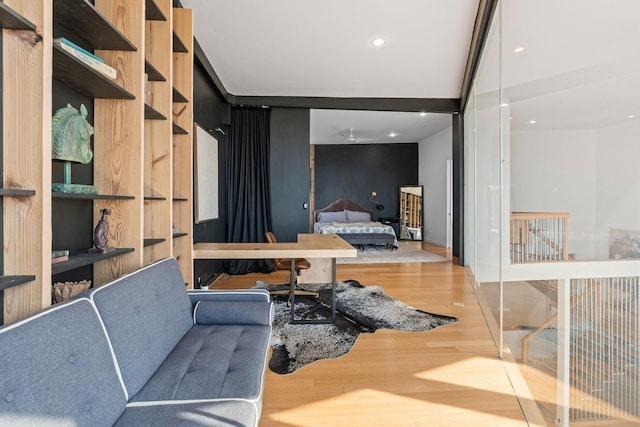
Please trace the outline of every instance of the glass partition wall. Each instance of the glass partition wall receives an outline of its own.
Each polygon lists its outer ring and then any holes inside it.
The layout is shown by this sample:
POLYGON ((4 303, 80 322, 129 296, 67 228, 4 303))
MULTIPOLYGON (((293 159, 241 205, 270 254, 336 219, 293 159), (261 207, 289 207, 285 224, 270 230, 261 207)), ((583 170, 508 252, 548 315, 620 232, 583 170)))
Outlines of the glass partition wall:
POLYGON ((477 295, 502 356, 509 364, 513 382, 531 425, 640 425, 640 288, 640 186, 638 162, 640 150, 640 2, 632 0, 506 0, 498 3, 465 113, 465 181, 467 258, 477 295))

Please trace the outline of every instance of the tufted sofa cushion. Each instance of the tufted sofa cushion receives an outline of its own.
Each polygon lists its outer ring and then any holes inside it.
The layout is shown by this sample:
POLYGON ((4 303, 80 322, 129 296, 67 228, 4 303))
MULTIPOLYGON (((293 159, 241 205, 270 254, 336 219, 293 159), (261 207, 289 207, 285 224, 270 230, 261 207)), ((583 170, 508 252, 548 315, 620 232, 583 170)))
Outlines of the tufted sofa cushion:
POLYGON ((241 398, 253 403, 258 413, 261 406, 262 392, 261 381, 256 381, 257 378, 264 378, 269 345, 270 326, 260 325, 195 325, 184 337, 141 391, 130 400, 133 402, 167 400, 187 401, 201 399, 241 398))
POLYGON ((50 309, 0 329, 0 426, 58 426, 62 425, 93 426, 113 424, 125 409, 126 397, 115 367, 113 357, 102 325, 93 306, 89 300, 83 298, 59 304, 50 309))
POLYGON ((90 294, 106 327, 129 398, 137 393, 141 389, 180 340, 193 327, 192 304, 186 292, 181 272, 175 259, 168 258, 124 276, 97 289, 90 294))

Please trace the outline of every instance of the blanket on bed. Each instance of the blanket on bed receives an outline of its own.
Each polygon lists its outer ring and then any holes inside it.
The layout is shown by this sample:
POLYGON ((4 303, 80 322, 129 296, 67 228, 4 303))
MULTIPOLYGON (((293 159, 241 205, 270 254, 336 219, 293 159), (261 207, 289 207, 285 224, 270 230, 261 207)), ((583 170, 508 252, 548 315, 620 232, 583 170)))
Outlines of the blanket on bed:
POLYGON ((357 222, 352 223, 330 222, 316 222, 314 225, 314 233, 319 234, 340 234, 355 233, 364 234, 379 233, 394 235, 394 247, 398 247, 398 244, 393 227, 379 222, 357 222))

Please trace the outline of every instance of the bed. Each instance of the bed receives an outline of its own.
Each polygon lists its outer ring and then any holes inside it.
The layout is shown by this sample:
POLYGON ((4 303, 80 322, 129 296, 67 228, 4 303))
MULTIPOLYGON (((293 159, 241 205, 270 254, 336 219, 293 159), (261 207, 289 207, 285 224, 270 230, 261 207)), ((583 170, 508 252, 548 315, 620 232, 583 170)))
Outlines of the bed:
POLYGON ((373 221, 373 210, 367 209, 348 199, 341 198, 318 210, 314 210, 314 234, 336 234, 354 246, 363 250, 368 246, 384 246, 392 250, 399 247, 394 229, 389 225, 373 221))

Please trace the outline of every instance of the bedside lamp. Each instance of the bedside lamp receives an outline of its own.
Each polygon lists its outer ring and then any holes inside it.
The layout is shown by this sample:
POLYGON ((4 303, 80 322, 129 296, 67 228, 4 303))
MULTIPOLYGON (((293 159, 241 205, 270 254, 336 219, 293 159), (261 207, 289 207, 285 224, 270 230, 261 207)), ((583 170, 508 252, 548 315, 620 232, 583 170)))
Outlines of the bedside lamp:
POLYGON ((384 210, 384 206, 378 201, 374 199, 377 195, 377 193, 375 192, 371 192, 371 196, 369 200, 371 202, 376 204, 376 209, 381 211, 384 210))

